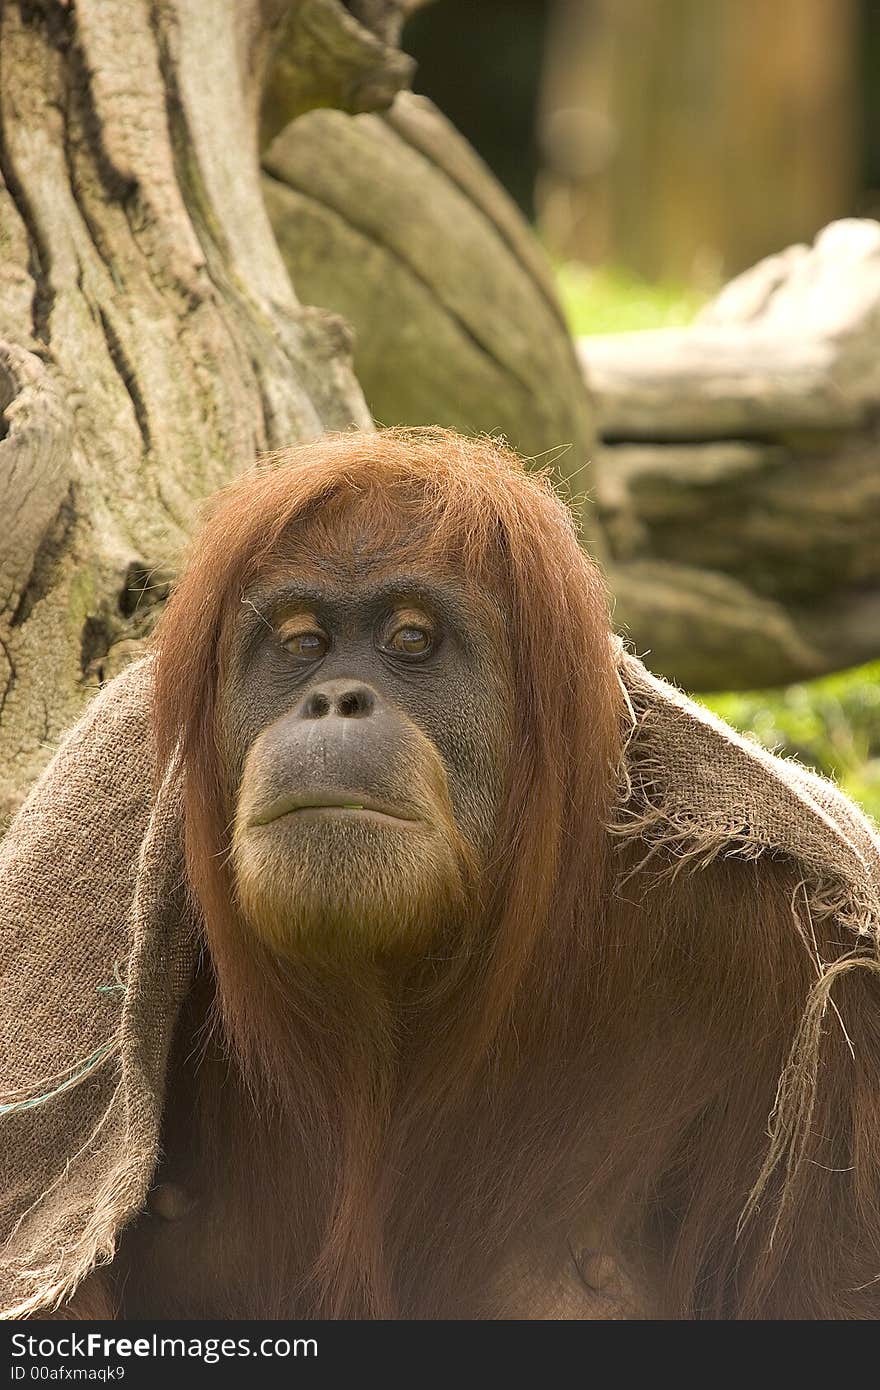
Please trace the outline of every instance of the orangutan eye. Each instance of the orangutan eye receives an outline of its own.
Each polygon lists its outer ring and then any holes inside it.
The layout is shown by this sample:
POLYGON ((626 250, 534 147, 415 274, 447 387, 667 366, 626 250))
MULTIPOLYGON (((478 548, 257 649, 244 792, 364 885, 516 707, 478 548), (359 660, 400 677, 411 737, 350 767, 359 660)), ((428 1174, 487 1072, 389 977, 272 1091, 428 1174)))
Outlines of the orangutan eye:
POLYGON ((425 629, 414 625, 406 624, 393 632, 387 644, 390 650, 397 654, 409 657, 418 657, 427 655, 432 649, 433 641, 431 633, 425 629))
POLYGON ((283 635, 281 644, 285 651, 299 660, 305 662, 315 662, 325 655, 329 647, 329 641, 325 634, 319 631, 311 630, 304 630, 283 635))

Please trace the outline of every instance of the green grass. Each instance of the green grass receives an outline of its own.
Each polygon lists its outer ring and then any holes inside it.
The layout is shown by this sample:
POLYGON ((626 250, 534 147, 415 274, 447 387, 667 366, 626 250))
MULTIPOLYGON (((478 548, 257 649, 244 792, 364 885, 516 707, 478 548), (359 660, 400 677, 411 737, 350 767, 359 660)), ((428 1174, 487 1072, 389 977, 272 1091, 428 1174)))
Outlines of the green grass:
POLYGON ((704 698, 703 703, 732 725, 755 736, 769 750, 795 756, 832 778, 873 816, 880 821, 880 661, 870 665, 777 690, 716 695, 704 698))
MULTIPOLYGON (((880 661, 868 666, 776 690, 713 695, 703 702, 733 726, 751 735, 772 751, 795 756, 831 778, 880 821, 880 661)), ((582 335, 676 326, 691 321, 704 299, 697 291, 677 286, 647 284, 623 271, 611 269, 592 270, 575 262, 557 266, 557 284, 573 334, 582 335)))
POLYGON ((593 270, 574 261, 556 266, 557 285, 572 332, 576 336, 675 326, 689 323, 706 298, 695 290, 676 286, 649 284, 621 270, 603 269, 593 270))

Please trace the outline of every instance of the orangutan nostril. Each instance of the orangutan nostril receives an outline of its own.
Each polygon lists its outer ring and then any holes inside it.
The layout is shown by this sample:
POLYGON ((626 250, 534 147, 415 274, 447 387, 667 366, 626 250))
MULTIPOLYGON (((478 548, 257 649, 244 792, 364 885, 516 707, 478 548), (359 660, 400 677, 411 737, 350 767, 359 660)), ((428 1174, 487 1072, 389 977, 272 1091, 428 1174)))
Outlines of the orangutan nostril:
POLYGON ((337 710, 340 716, 349 718, 370 714, 373 704, 370 694, 366 689, 358 688, 347 692, 341 696, 337 702, 337 710))
POLYGON ((321 693, 317 691, 309 700, 306 707, 305 713, 307 717, 316 718, 321 718, 328 714, 330 707, 328 699, 321 693))

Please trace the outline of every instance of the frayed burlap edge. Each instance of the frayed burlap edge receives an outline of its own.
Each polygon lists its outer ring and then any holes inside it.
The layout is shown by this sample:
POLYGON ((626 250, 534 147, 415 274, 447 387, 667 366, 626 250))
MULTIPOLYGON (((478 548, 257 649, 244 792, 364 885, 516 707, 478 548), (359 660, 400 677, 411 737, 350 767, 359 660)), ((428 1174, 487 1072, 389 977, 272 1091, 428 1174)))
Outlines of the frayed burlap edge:
POLYGON ((120 1076, 109 1103, 91 1131, 86 1142, 21 1217, 31 1214, 61 1186, 72 1164, 99 1137, 120 1097, 126 1111, 126 1148, 95 1195, 94 1206, 78 1241, 61 1249, 55 1259, 37 1268, 19 1268, 16 1277, 32 1286, 29 1295, 0 1314, 7 1321, 58 1309, 92 1271, 113 1261, 121 1231, 143 1208, 158 1158, 165 1071, 171 1036, 171 1022, 184 995, 199 946, 182 870, 180 832, 180 774, 172 766, 162 783, 140 854, 132 913, 134 925, 127 979, 140 982, 134 991, 125 984, 125 1000, 118 1030, 110 1040, 99 1067, 116 1060, 120 1076), (166 1003, 166 1028, 156 1031, 155 1005, 158 999, 166 1003))
POLYGON ((861 970, 880 976, 880 847, 873 826, 830 785, 793 760, 780 761, 741 737, 665 681, 653 676, 618 644, 618 670, 629 726, 619 770, 616 818, 608 828, 619 844, 636 843, 644 852, 620 880, 620 887, 649 864, 661 876, 701 870, 720 857, 750 860, 782 853, 807 870, 794 889, 791 902, 792 926, 815 971, 816 979, 805 999, 803 1011, 768 1117, 769 1150, 741 1213, 737 1236, 741 1236, 760 1208, 774 1178, 780 1178, 769 1238, 771 1247, 787 1209, 805 1158, 816 1101, 823 1036, 831 1013, 853 1057, 853 1044, 831 990, 845 976, 861 970), (797 846, 782 844, 779 832, 759 834, 745 804, 737 815, 735 806, 683 800, 681 784, 670 779, 679 762, 671 753, 676 741, 689 740, 691 756, 698 756, 701 736, 707 752, 718 739, 760 777, 775 773, 778 788, 785 787, 824 821, 838 844, 826 863, 805 863, 797 846), (830 917, 853 936, 853 948, 829 962, 821 958, 814 923, 830 917), (827 802, 846 813, 850 834, 828 814, 827 802), (670 714, 674 709, 682 721, 676 740, 671 737, 670 714), (810 794, 821 790, 825 808, 810 794))

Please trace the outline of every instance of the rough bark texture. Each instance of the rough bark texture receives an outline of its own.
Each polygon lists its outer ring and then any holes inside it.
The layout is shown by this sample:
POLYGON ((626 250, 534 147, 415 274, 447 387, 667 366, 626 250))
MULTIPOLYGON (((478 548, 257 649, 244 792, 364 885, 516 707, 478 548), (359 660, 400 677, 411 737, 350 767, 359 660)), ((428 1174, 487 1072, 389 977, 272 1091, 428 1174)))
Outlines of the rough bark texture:
POLYGON ((805 678, 874 658, 880 647, 880 225, 865 220, 831 224, 810 248, 800 245, 765 261, 731 283, 692 328, 581 340, 581 354, 595 397, 603 443, 597 457, 597 505, 607 545, 617 616, 654 667, 695 688, 754 686, 805 678))
POLYGON ((0 818, 13 806, 89 693, 139 648, 202 498, 252 462, 255 452, 370 418, 350 368, 347 330, 333 315, 299 306, 264 210, 258 169, 257 133, 264 88, 281 61, 288 75, 308 67, 308 99, 387 106, 409 68, 387 41, 398 5, 374 6, 384 32, 375 35, 338 0, 77 0, 7 0, 0 8, 0 451, 0 818))
POLYGON ((502 432, 521 453, 555 465, 577 495, 591 487, 588 465, 595 443, 592 411, 545 258, 517 209, 467 143, 429 102, 403 92, 386 114, 350 117, 334 111, 314 111, 289 125, 263 155, 265 200, 286 264, 303 298, 341 312, 355 330, 355 369, 373 414, 384 424, 438 423, 466 431, 502 432))

